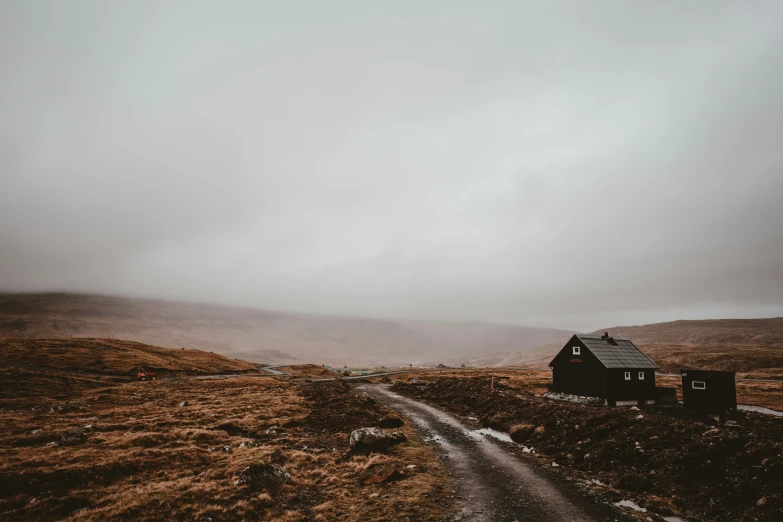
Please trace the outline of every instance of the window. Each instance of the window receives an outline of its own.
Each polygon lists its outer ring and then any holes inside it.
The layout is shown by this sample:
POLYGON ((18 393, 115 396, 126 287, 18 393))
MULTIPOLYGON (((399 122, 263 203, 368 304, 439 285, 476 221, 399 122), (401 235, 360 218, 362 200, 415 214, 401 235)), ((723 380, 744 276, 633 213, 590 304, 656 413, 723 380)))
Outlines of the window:
POLYGON ((573 355, 581 355, 581 347, 577 346, 575 346, 571 349, 573 350, 573 355))
POLYGON ((631 380, 631 372, 625 372, 624 376, 625 378, 625 380, 631 380))
POLYGON ((704 390, 706 389, 706 382, 702 381, 692 381, 692 387, 693 389, 704 390))
POLYGON ((638 375, 638 379, 640 380, 644 380, 645 376, 644 372, 639 372, 638 375))

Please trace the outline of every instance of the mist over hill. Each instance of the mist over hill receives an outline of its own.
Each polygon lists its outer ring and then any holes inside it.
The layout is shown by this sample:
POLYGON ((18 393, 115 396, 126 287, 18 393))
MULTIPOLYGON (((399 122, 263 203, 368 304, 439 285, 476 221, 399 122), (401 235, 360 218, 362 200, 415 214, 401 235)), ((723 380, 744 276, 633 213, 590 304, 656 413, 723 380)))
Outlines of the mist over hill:
POLYGON ((561 330, 475 322, 452 322, 372 319, 368 318, 290 313, 248 308, 85 294, 57 293, 25 293, 21 294, 0 294, 0 336, 42 338, 94 337, 123 339, 176 348, 184 347, 213 351, 227 356, 268 363, 310 362, 343 365, 404 365, 479 356, 502 351, 532 349, 545 343, 564 342, 572 333, 561 330))
MULTIPOLYGON (((612 335, 628 337, 652 358, 664 372, 675 372, 682 368, 699 368, 734 371, 760 378, 783 378, 783 318, 765 318, 761 319, 732 319, 684 320, 637 326, 619 326, 599 329, 591 333, 598 334, 608 332, 612 335)), ((523 366, 544 369, 561 347, 563 343, 549 343, 530 349, 494 353, 456 361, 471 366, 523 366)))

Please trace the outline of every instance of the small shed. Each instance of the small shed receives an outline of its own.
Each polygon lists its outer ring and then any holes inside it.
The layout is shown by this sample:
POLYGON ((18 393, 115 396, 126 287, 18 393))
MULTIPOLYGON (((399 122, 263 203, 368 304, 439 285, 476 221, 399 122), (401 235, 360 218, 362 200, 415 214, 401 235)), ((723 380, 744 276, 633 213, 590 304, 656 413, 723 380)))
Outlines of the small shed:
POLYGON ((603 335, 577 334, 572 337, 549 364, 553 372, 553 383, 551 388, 553 392, 582 396, 603 398, 608 405, 640 404, 654 404, 656 400, 655 370, 659 367, 627 338, 613 337, 607 332, 603 335))
POLYGON ((713 414, 723 414, 729 409, 736 409, 737 405, 736 396, 735 372, 709 370, 681 369, 683 400, 684 408, 697 410, 713 414))

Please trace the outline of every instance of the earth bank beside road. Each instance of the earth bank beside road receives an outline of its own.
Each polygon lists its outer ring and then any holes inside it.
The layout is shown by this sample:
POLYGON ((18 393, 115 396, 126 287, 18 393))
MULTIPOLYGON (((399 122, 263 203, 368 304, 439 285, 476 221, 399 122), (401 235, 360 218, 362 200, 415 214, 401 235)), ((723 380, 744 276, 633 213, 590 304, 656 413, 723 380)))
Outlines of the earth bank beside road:
POLYGON ((639 409, 573 404, 544 399, 497 380, 492 391, 490 377, 440 377, 433 375, 420 384, 398 383, 390 388, 396 393, 437 406, 487 427, 509 432, 520 442, 535 449, 537 458, 557 465, 557 471, 571 478, 600 482, 602 494, 614 501, 631 500, 652 513, 698 520, 780 520, 783 502, 783 419, 749 412, 734 412, 729 417, 733 424, 719 429, 706 418, 674 408, 651 407, 639 409))

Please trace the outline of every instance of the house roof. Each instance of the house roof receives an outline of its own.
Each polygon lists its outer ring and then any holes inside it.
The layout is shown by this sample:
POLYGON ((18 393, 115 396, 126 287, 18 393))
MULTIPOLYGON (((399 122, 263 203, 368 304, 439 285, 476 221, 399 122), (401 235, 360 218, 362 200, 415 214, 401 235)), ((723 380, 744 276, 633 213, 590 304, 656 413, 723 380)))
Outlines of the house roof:
POLYGON ((635 369, 639 368, 643 369, 647 368, 656 369, 659 367, 637 347, 633 342, 628 339, 620 337, 603 337, 598 335, 576 334, 576 336, 599 360, 606 368, 630 368, 635 369))

